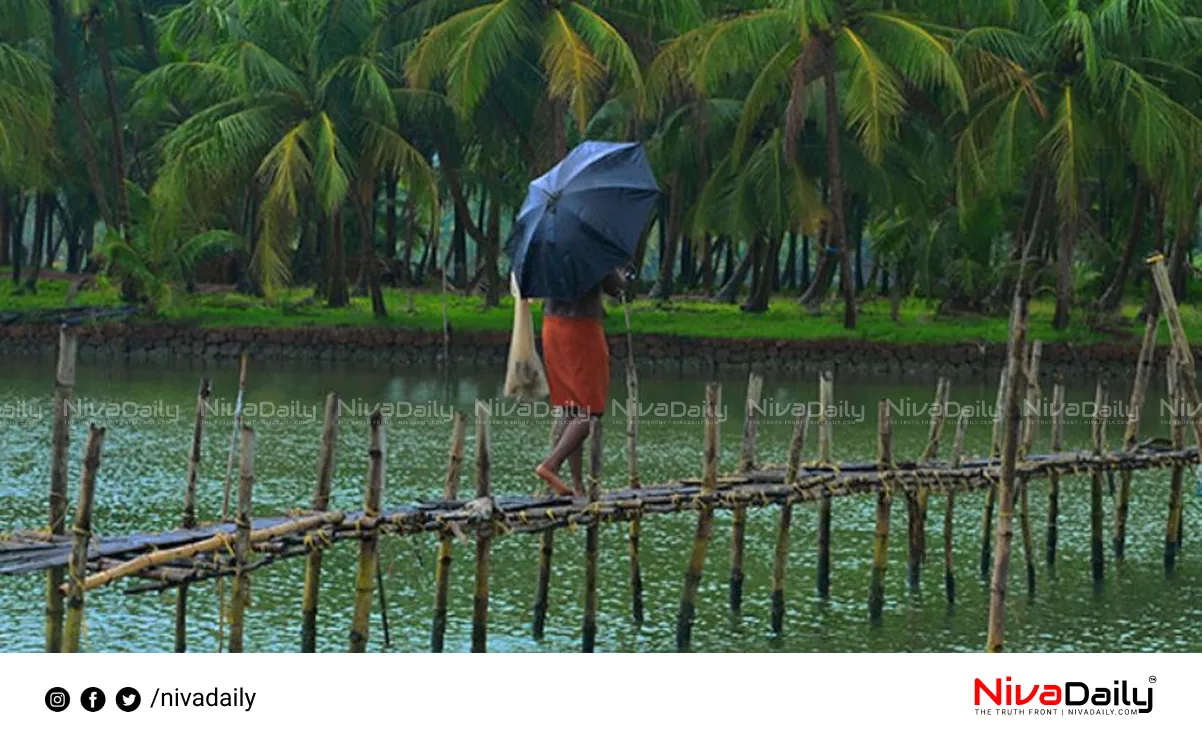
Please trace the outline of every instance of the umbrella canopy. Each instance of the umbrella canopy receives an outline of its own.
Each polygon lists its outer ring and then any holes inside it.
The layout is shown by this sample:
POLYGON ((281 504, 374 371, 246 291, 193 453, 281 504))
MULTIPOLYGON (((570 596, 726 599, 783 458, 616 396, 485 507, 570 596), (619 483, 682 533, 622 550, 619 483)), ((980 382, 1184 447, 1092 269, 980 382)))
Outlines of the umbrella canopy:
POLYGON ((660 193, 641 144, 585 141, 574 149, 560 162, 532 183, 505 248, 512 261, 512 271, 522 297, 576 300, 596 286, 610 271, 631 261, 660 193))

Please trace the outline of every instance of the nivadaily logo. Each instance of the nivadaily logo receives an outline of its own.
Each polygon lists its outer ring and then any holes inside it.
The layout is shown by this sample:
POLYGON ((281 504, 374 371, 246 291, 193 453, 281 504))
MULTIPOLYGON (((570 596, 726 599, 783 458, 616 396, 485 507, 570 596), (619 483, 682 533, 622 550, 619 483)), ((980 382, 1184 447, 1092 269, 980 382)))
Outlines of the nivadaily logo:
MULTIPOLYGON (((1114 687, 1095 686, 1079 681, 1070 681, 1058 684, 1035 684, 1027 686, 1014 683, 1009 675, 1004 682, 1000 677, 988 682, 977 677, 974 684, 974 701, 978 714, 993 714, 990 705, 999 708, 999 714, 1008 715, 1037 714, 1098 715, 1126 715, 1151 712, 1153 708, 1153 686, 1139 688, 1125 680, 1112 682, 1114 687)), ((1154 682, 1154 676, 1148 680, 1154 682)))

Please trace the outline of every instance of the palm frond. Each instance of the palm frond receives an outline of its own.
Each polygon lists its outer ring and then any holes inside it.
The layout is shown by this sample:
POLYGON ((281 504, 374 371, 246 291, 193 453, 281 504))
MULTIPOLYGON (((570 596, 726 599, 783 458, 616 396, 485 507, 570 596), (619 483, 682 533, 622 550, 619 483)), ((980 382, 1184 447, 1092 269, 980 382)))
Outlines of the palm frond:
POLYGON ((550 12, 545 22, 542 64, 547 73, 548 83, 548 95, 567 102, 581 132, 585 129, 591 116, 593 101, 597 95, 597 88, 604 75, 604 70, 584 41, 574 30, 563 13, 557 10, 550 12))
POLYGON ((876 53, 866 42, 851 29, 845 27, 837 39, 837 51, 851 67, 844 104, 847 121, 870 161, 879 163, 887 142, 891 141, 896 135, 899 117, 904 108, 905 99, 898 76, 876 53))

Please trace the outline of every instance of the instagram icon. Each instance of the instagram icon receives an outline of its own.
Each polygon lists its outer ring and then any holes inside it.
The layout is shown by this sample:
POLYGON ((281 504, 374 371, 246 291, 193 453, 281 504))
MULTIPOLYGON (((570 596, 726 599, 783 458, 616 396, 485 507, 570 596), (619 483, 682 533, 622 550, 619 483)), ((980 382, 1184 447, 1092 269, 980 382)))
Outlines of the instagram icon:
POLYGON ((45 694, 45 702, 48 709, 55 712, 63 711, 70 705, 70 695, 66 690, 60 687, 53 687, 45 694))

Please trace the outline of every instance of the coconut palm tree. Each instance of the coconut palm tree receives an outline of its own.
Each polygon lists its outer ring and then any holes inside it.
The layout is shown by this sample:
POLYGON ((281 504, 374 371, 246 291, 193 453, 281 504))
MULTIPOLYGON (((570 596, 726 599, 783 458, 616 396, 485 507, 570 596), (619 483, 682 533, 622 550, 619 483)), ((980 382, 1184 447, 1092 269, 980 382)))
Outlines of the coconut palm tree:
POLYGON ((775 101, 786 100, 783 116, 784 145, 791 158, 795 154, 807 122, 816 107, 822 115, 814 120, 824 131, 826 154, 824 181, 830 213, 830 230, 839 263, 844 303, 844 325, 855 327, 856 310, 845 215, 845 187, 841 143, 844 132, 849 132, 870 162, 879 163, 888 144, 895 140, 901 120, 921 92, 934 90, 947 93, 958 108, 967 107, 967 91, 951 53, 950 36, 892 8, 896 4, 839 0, 777 0, 766 7, 712 20, 675 39, 656 62, 667 79, 677 74, 703 96, 750 69, 758 73, 745 96, 743 122, 734 147, 735 164, 742 160, 744 147, 756 126, 771 112, 775 101), (815 86, 821 86, 821 104, 812 107, 815 86))
POLYGON ((249 239, 250 269, 268 295, 287 280, 290 254, 306 216, 315 214, 330 238, 328 303, 336 307, 347 303, 343 217, 348 208, 356 218, 375 314, 385 314, 373 252, 372 214, 376 186, 383 173, 395 173, 407 190, 421 198, 431 224, 437 223, 437 192, 431 168, 419 150, 401 133, 406 113, 426 108, 428 95, 405 90, 390 63, 395 55, 380 43, 387 12, 376 2, 357 0, 333 4, 316 0, 300 0, 286 4, 258 3, 225 7, 237 23, 218 23, 215 34, 197 20, 212 19, 211 2, 194 0, 182 26, 213 40, 210 54, 166 63, 140 81, 139 89, 145 96, 195 96, 196 110, 161 141, 162 168, 153 190, 162 236, 177 232, 181 226, 202 224, 229 210, 229 193, 241 194, 245 204, 233 223, 249 239))
MULTIPOLYGON (((1197 76, 1180 63, 1181 54, 1197 46, 1197 35, 1176 3, 1111 1, 1095 4, 1069 0, 1056 4, 1019 3, 1027 12, 1008 14, 1000 26, 976 26, 963 39, 996 73, 961 137, 961 172, 993 188, 1025 183, 1032 194, 1049 185, 1061 223, 1057 237, 1054 328, 1067 328, 1072 307, 1077 245, 1088 220, 1093 190, 1106 169, 1133 169, 1135 174, 1130 225, 1142 226, 1143 197, 1136 192, 1157 183, 1167 183, 1180 202, 1193 198, 1189 172, 1196 160, 1200 121, 1178 94, 1180 84, 1197 76)), ((1136 241, 1129 240, 1115 276, 1119 284, 1105 294, 1103 306, 1117 306, 1136 241)))

